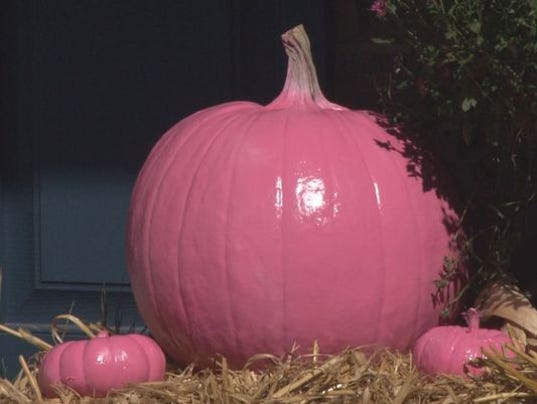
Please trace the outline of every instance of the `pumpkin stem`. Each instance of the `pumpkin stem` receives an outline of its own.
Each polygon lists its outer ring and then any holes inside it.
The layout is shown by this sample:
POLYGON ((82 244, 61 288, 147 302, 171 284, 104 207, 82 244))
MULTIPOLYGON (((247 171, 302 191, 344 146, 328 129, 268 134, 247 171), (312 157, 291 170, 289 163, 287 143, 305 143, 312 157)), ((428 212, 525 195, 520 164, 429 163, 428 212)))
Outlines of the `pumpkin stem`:
POLYGON ((106 330, 103 330, 99 331, 95 337, 96 338, 104 338, 109 337, 109 332, 106 330))
POLYGON ((480 327, 480 319, 479 312, 474 308, 469 308, 463 315, 464 318, 467 323, 469 332, 472 332, 479 329, 480 327))
POLYGON ((339 110, 346 110, 347 108, 332 103, 327 100, 323 94, 320 88, 314 63, 310 47, 310 42, 303 25, 299 25, 282 34, 282 40, 288 59, 288 64, 286 80, 281 94, 271 103, 266 107, 273 108, 287 107, 291 104, 312 105, 317 105, 318 107, 339 110))

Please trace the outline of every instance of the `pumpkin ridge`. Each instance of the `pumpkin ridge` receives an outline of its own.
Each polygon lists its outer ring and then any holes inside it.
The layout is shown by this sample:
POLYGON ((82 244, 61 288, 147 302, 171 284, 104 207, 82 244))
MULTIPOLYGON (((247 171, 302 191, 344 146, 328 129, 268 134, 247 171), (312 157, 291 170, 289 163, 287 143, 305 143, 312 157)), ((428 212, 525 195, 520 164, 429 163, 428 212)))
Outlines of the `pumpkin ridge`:
MULTIPOLYGON (((325 114, 328 116, 343 130, 338 131, 338 133, 343 135, 354 148, 360 157, 360 165, 364 167, 370 184, 374 184, 374 179, 366 160, 360 144, 354 136, 348 134, 353 133, 357 130, 348 125, 348 120, 341 119, 341 114, 325 114)), ((384 269, 386 268, 384 252, 385 249, 383 237, 379 237, 379 248, 381 252, 380 257, 382 272, 382 279, 377 286, 380 290, 379 295, 384 297, 386 286, 386 271, 384 269)), ((383 318, 382 314, 384 310, 385 303, 384 299, 380 299, 381 303, 377 310, 378 312, 375 318, 379 319, 383 318)), ((374 339, 376 340, 380 333, 381 326, 380 321, 375 321, 374 339)), ((376 215, 377 229, 382 234, 381 215, 376 208, 377 215, 376 215)), ((348 111, 349 114, 354 117, 354 111, 348 111)), ((371 341, 372 344, 378 341, 371 341)), ((377 207, 379 206, 375 203, 377 207)))
MULTIPOLYGON (((237 158, 241 156, 245 145, 244 139, 250 136, 255 136, 256 133, 250 133, 252 128, 257 120, 259 120, 261 112, 257 112, 250 117, 250 121, 242 128, 243 133, 239 141, 237 136, 234 140, 237 145, 233 149, 232 154, 229 158, 232 169, 229 182, 228 191, 228 195, 226 199, 226 212, 224 226, 224 234, 225 240, 223 252, 224 254, 224 271, 226 282, 226 288, 228 296, 228 303, 234 300, 233 296, 230 272, 231 266, 229 259, 229 224, 231 212, 231 206, 233 195, 231 190, 236 179, 238 162, 237 158)), ((228 305, 228 315, 235 345, 235 349, 240 349, 241 343, 236 327, 239 323, 233 310, 234 304, 228 305)))
MULTIPOLYGON (((138 174, 139 177, 145 177, 147 172, 151 173, 155 164, 159 164, 161 157, 168 155, 168 147, 170 143, 174 143, 176 132, 181 130, 184 125, 188 129, 190 121, 193 116, 205 115, 209 113, 215 113, 222 114, 226 113, 226 107, 239 106, 246 108, 250 106, 248 104, 256 105, 252 103, 236 101, 238 102, 231 102, 207 108, 197 112, 191 116, 171 126, 152 148, 138 174)), ((190 129, 181 136, 185 138, 201 124, 200 121, 195 127, 190 129)), ((137 181, 134 185, 133 194, 137 193, 137 188, 139 188, 141 184, 137 181)), ((184 139, 183 144, 188 140, 184 139)))
POLYGON ((47 370, 46 372, 42 370, 38 374, 38 382, 40 386, 42 386, 45 397, 52 397, 55 393, 54 385, 65 384, 63 377, 62 357, 66 348, 72 344, 72 340, 55 346, 51 350, 46 353, 41 364, 41 368, 47 370))
POLYGON ((82 360, 80 364, 83 370, 83 374, 82 378, 81 383, 83 383, 82 391, 87 392, 84 394, 95 394, 95 391, 90 391, 89 385, 94 382, 92 379, 90 380, 87 369, 86 364, 92 363, 91 358, 89 358, 88 351, 90 341, 82 345, 82 352, 81 356, 82 360))
POLYGON ((145 362, 146 366, 138 367, 144 369, 144 375, 137 374, 138 378, 140 381, 144 380, 148 380, 153 373, 152 369, 154 365, 154 361, 150 358, 146 349, 137 338, 133 338, 131 334, 124 337, 126 337, 132 344, 136 345, 138 349, 143 355, 145 359, 144 364, 145 362))
MULTIPOLYGON (((419 364, 424 362, 423 355, 428 353, 429 345, 431 345, 434 340, 431 338, 427 339, 422 337, 430 334, 430 330, 422 334, 415 345, 411 351, 412 355, 412 358, 414 365, 418 370, 419 364)), ((433 371, 427 368, 422 370, 429 372, 433 371)))
MULTIPOLYGON (((147 217, 143 221, 143 235, 145 250, 143 257, 144 267, 152 267, 152 234, 151 230, 155 208, 158 204, 159 197, 168 172, 173 165, 181 149, 205 121, 200 121, 197 125, 182 133, 180 138, 177 140, 178 144, 166 163, 164 168, 158 171, 160 175, 157 186, 150 194, 146 206, 147 217)), ((154 291, 159 289, 155 284, 154 275, 154 271, 144 271, 148 276, 146 279, 150 293, 149 293, 153 306, 152 310, 156 313, 158 318, 162 318, 162 314, 160 308, 160 303, 157 303, 157 295, 154 291)), ((168 327, 167 322, 156 322, 158 329, 154 329, 158 334, 162 334, 159 330, 164 329, 166 335, 170 334, 168 327)), ((174 127, 168 132, 171 144, 176 139, 174 127)), ((186 317, 186 313, 184 301, 181 307, 182 314, 186 317)), ((191 330, 187 328, 186 332, 191 338, 191 330)))
MULTIPOLYGON (((148 156, 146 160, 148 162, 142 166, 138 174, 140 176, 145 176, 147 172, 152 173, 154 164, 158 164, 162 156, 166 154, 169 144, 173 142, 173 137, 170 133, 166 133, 163 137, 162 144, 158 141, 150 151, 148 156)), ((142 185, 137 182, 134 186, 133 190, 133 194, 138 193, 138 188, 142 185)))
MULTIPOLYGON (((458 355, 451 355, 449 363, 449 367, 452 372, 459 372, 458 366, 461 365, 461 364, 457 362, 458 355)), ((453 332, 452 335, 455 335, 454 341, 451 345, 457 349, 458 350, 460 350, 461 342, 460 342, 464 335, 465 334, 453 332)), ((465 362, 464 364, 462 364, 464 366, 465 362)), ((466 359, 466 354, 465 357, 466 359)))
MULTIPOLYGON (((412 196, 413 194, 408 186, 409 182, 404 180, 411 175, 403 175, 403 171, 399 169, 392 152, 388 152, 387 155, 389 161, 394 169, 392 171, 401 179, 399 182, 405 190, 404 195, 407 197, 405 198, 412 211, 410 216, 414 224, 413 228, 417 230, 413 234, 418 237, 418 241, 415 245, 419 247, 415 256, 419 257, 419 264, 420 270, 415 272, 419 277, 419 283, 422 284, 424 277, 424 271, 429 271, 424 259, 425 245, 422 232, 421 231, 422 228, 421 223, 417 218, 421 213, 416 207, 414 198, 412 196)), ((374 115, 364 114, 365 121, 371 130, 378 131, 378 126, 375 124, 377 120, 374 115)), ((418 299, 415 306, 414 323, 418 324, 419 319, 423 317, 420 313, 422 309, 423 305, 422 299, 418 299)), ((398 147, 404 147, 404 144, 394 137, 394 142, 396 142, 398 147)), ((395 149, 395 152, 404 156, 403 150, 395 149)), ((417 338, 420 335, 415 335, 413 339, 417 338)))
MULTIPOLYGON (((107 336, 107 349, 110 355, 110 362, 106 365, 109 370, 113 369, 115 371, 108 372, 109 378, 107 381, 109 386, 115 386, 121 384, 122 374, 123 369, 119 366, 118 366, 121 362, 117 360, 117 352, 124 351, 123 346, 126 342, 116 339, 119 338, 126 338, 122 336, 115 336, 118 338, 114 338, 107 336)), ((95 342, 95 339, 91 340, 95 342)))
POLYGON ((285 347, 289 340, 288 317, 288 278, 286 269, 287 257, 287 244, 285 235, 289 233, 283 228, 288 226, 286 226, 289 209, 287 207, 286 188, 288 188, 288 182, 286 178, 284 180, 284 174, 288 172, 289 160, 288 149, 287 145, 289 141, 288 129, 289 127, 289 116, 285 115, 282 134, 283 140, 282 139, 283 151, 281 177, 283 179, 282 188, 282 196, 283 200, 282 213, 280 220, 280 240, 281 244, 280 263, 280 270, 282 282, 282 316, 283 320, 281 326, 282 330, 281 333, 282 339, 281 346, 285 347))
MULTIPOLYGON (((190 176, 184 203, 185 208, 181 214, 178 233, 179 235, 177 242, 178 247, 176 257, 176 280, 180 293, 178 293, 184 309, 184 315, 185 323, 189 325, 192 323, 187 304, 186 299, 187 294, 184 286, 184 282, 181 281, 182 270, 180 265, 184 235, 183 229, 188 208, 191 199, 192 191, 196 182, 199 172, 217 139, 225 133, 227 128, 237 121, 241 120, 243 116, 224 113, 216 116, 209 116, 197 126, 196 132, 199 130, 200 126, 204 124, 217 126, 217 128, 211 136, 210 140, 200 144, 199 150, 205 147, 203 152, 197 152, 192 155, 197 157, 197 165, 190 176), (218 125, 218 118, 227 118, 225 123, 218 125)), ((196 347, 196 340, 193 336, 193 330, 189 329, 190 342, 194 345, 190 348, 196 347)), ((174 162, 178 157, 180 148, 177 147, 174 162)), ((169 168, 164 176, 169 173, 169 168)))
MULTIPOLYGON (((422 284, 424 278, 423 273, 428 270, 427 266, 424 262, 424 243, 423 236, 421 231, 422 227, 417 217, 421 214, 416 207, 414 199, 408 186, 408 181, 405 181, 402 171, 398 168, 392 152, 387 152, 388 160, 390 161, 393 168, 393 172, 401 179, 400 181, 405 191, 406 200, 412 211, 410 215, 414 224, 414 228, 418 231, 414 231, 414 236, 418 238, 418 243, 415 245, 422 247, 417 249, 418 253, 415 255, 419 257, 419 271, 415 271, 418 276, 418 280, 419 284, 422 284)), ((414 312, 414 323, 418 324, 419 320, 422 316, 420 315, 423 305, 422 299, 421 298, 417 300, 414 312)), ((420 335, 414 335, 412 339, 416 338, 420 335)), ((375 119, 374 117, 369 119, 375 119)), ((401 143, 400 146, 404 146, 401 143)), ((371 124, 372 127, 375 126, 371 124)))
MULTIPOLYGON (((196 125, 189 127, 189 118, 173 126, 165 135, 170 139, 169 141, 175 148, 174 153, 166 153, 167 149, 162 148, 163 152, 163 156, 168 158, 162 169, 158 170, 158 184, 154 189, 147 197, 146 207, 145 211, 147 215, 143 220, 142 228, 145 250, 143 254, 144 267, 151 267, 152 257, 152 242, 151 231, 155 206, 158 206, 159 197, 167 174, 176 161, 180 151, 197 132, 201 126, 205 123, 207 118, 200 121, 195 121, 196 125), (176 132, 179 127, 184 125, 188 130, 181 132, 180 138, 177 138, 176 132), (177 145, 173 145, 176 141, 177 145)), ((155 284, 153 271, 146 271, 146 275, 148 275, 145 279, 149 289, 149 295, 153 306, 152 310, 156 313, 158 318, 162 318, 162 314, 160 308, 160 304, 156 302, 158 294, 154 292, 159 288, 155 284)), ((227 108, 231 103, 220 106, 211 107, 198 112, 198 116, 203 115, 210 111, 217 112, 216 116, 208 115, 208 118, 213 119, 227 113, 227 108)), ((164 329, 166 335, 170 335, 170 330, 168 329, 167 322, 157 322, 156 326, 159 328, 153 328, 159 338, 162 333, 158 330, 164 329)), ((181 306, 182 313, 186 318, 186 312, 184 302, 181 306)), ((191 330, 186 330, 188 336, 191 337, 191 330)), ((150 178, 144 178, 144 180, 149 182, 150 178)), ((180 297, 184 298, 183 293, 180 297)), ((185 349, 180 346, 179 349, 185 349)))

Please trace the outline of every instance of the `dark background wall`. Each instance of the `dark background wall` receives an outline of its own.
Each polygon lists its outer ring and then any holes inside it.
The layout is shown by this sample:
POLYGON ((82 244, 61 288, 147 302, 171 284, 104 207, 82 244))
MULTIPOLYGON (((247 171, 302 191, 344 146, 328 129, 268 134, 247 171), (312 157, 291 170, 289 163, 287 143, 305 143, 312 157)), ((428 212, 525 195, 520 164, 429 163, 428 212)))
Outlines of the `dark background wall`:
MULTIPOLYGON (((190 1, 164 0, 23 1, 3 1, 2 5, 0 41, 0 249, 0 321, 12 327, 24 327, 47 340, 52 317, 70 311, 86 320, 115 322, 123 327, 142 326, 130 293, 124 260, 124 226, 131 188, 146 155, 164 131, 181 118, 201 108, 236 99, 246 99, 265 103, 276 97, 284 81, 286 62, 279 34, 299 23, 304 23, 309 33, 322 85, 328 97, 351 107, 375 107, 375 95, 370 75, 390 58, 374 52, 368 39, 375 26, 366 1, 288 0, 262 0, 190 1), (100 300, 105 290, 109 315, 104 316, 100 300)), ((18 368, 16 356, 33 352, 33 347, 8 335, 0 335, 0 372, 12 376, 18 368)))

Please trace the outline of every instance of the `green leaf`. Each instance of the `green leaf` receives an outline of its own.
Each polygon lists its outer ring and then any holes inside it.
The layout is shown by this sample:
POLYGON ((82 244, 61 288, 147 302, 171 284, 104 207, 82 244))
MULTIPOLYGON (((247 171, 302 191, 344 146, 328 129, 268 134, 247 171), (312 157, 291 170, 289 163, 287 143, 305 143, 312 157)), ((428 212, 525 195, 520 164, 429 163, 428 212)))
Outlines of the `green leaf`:
POLYGON ((450 316, 450 312, 449 308, 443 308, 441 311, 440 315, 442 319, 448 319, 450 316))
POLYGON ((390 44, 394 43, 394 39, 392 38, 371 38, 371 41, 376 44, 387 45, 385 44, 390 44))
POLYGON ((478 33, 480 33, 481 29, 481 22, 477 20, 474 20, 474 21, 470 23, 469 28, 471 31, 477 34, 478 33))
POLYGON ((440 279, 438 280, 434 280, 435 287, 438 289, 442 289, 448 286, 449 286, 449 281, 444 279, 440 279))
POLYGON ((471 109, 477 106, 477 102, 478 101, 473 98, 465 98, 462 103, 461 106, 461 107, 464 112, 468 112, 471 109))

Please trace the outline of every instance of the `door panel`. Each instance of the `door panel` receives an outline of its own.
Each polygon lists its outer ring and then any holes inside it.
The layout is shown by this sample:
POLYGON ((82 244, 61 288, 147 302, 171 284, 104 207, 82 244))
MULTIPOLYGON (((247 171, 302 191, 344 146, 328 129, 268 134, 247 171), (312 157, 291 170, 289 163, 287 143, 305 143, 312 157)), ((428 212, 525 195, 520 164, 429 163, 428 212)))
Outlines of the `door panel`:
POLYGON ((35 185, 37 224, 36 241, 39 253, 39 270, 38 287, 80 289, 127 286, 128 279, 124 263, 124 236, 126 209, 137 170, 157 137, 181 114, 186 114, 205 105, 224 101, 232 92, 231 38, 227 34, 231 29, 229 5, 225 2, 135 2, 66 3, 53 7, 45 2, 36 3, 32 62, 34 113, 32 119, 37 164, 35 185))
MULTIPOLYGON (((283 83, 286 62, 279 38, 282 31, 299 22, 307 23, 322 78, 324 70, 325 1, 187 1, 165 0, 154 2, 142 0, 75 2, 67 0, 52 1, 4 1, 0 33, 1 68, 0 175, 0 266, 2 273, 0 304, 0 320, 12 327, 24 326, 41 337, 47 335, 51 319, 56 315, 70 311, 86 320, 116 322, 126 330, 132 326, 143 327, 130 292, 124 257, 124 231, 130 193, 138 171, 152 146, 171 125, 196 110, 230 100, 246 98, 265 103, 278 93, 283 83), (102 290, 106 292, 108 315, 103 318, 101 299, 102 290)), ((17 355, 34 349, 3 334, 0 338, 0 357, 11 377, 18 368, 17 355)))

